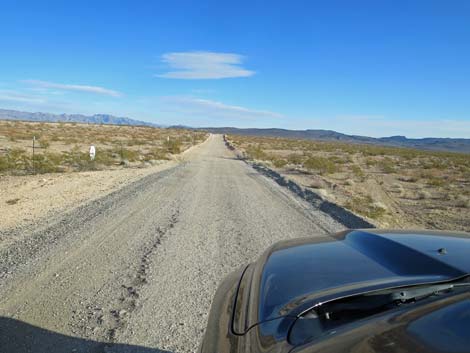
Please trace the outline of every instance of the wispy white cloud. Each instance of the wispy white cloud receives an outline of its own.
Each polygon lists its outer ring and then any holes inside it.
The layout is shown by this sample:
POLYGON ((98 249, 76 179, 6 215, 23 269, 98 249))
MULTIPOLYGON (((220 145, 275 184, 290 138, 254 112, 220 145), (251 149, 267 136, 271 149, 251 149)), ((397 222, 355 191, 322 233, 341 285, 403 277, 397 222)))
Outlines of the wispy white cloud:
POLYGON ((11 90, 0 90, 0 101, 13 102, 23 103, 36 104, 40 104, 45 103, 48 101, 42 97, 39 96, 26 94, 19 92, 11 90))
POLYGON ((161 60, 171 68, 175 70, 157 76, 159 77, 175 79, 217 79, 253 76, 255 72, 241 67, 244 57, 240 55, 231 53, 222 53, 202 51, 196 51, 194 52, 175 52, 163 54, 161 60))
POLYGON ((123 94, 120 92, 102 87, 98 86, 83 85, 71 84, 67 84, 57 83, 39 80, 25 80, 21 82, 23 82, 31 85, 35 87, 55 89, 61 90, 72 91, 85 92, 90 93, 110 96, 115 97, 121 97, 123 94))
POLYGON ((170 97, 165 97, 161 98, 164 111, 176 113, 182 113, 186 115, 204 117, 221 120, 227 119, 236 120, 252 120, 268 118, 271 119, 278 119, 283 117, 281 114, 269 111, 261 110, 256 110, 234 105, 225 104, 217 101, 183 96, 174 96, 170 97))

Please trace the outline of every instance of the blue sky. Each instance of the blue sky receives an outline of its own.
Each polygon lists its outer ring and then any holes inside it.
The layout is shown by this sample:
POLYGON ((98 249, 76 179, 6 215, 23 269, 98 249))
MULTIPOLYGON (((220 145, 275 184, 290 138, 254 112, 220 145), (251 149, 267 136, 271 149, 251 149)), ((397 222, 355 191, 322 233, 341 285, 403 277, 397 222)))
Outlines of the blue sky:
POLYGON ((404 135, 411 137, 470 137, 470 0, 419 1, 331 1, 177 1, 17 1, 3 0, 0 5, 0 108, 61 113, 107 113, 166 124, 181 124, 198 126, 278 127, 296 129, 331 129, 345 133, 375 136, 404 135))

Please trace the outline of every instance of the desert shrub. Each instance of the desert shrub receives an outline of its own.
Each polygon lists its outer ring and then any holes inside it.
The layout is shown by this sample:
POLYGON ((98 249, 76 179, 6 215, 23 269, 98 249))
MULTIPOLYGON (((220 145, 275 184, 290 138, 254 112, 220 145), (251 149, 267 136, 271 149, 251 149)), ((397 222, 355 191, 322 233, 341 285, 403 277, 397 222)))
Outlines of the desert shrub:
POLYGON ((49 154, 37 154, 39 155, 35 155, 34 162, 34 169, 36 173, 52 173, 57 172, 60 165, 60 156, 58 161, 57 156, 56 156, 49 154))
POLYGON ((75 138, 68 137, 68 138, 63 139, 63 143, 67 145, 76 144, 82 142, 79 139, 75 138))
POLYGON ((380 161, 378 161, 377 165, 384 173, 389 174, 393 173, 396 171, 395 168, 395 162, 391 159, 387 157, 380 161))
POLYGON ((417 198, 418 200, 422 200, 429 199, 431 196, 429 192, 425 190, 422 190, 417 193, 417 198))
POLYGON ((20 199, 18 198, 13 198, 15 199, 10 199, 6 201, 6 204, 10 205, 14 205, 17 204, 20 199))
POLYGON ((132 139, 128 141, 125 143, 129 146, 135 146, 135 145, 139 146, 147 144, 147 141, 142 139, 132 139))
POLYGON ((59 166, 63 163, 64 155, 63 153, 59 153, 49 152, 49 151, 45 153, 46 158, 56 165, 59 166))
POLYGON ((470 208, 470 198, 462 195, 458 195, 455 201, 455 207, 462 208, 470 208))
POLYGON ((139 155, 140 155, 138 151, 127 149, 123 148, 120 152, 122 156, 122 158, 131 162, 139 159, 139 155))
POLYGON ((296 165, 301 165, 303 160, 302 155, 294 153, 287 155, 287 159, 288 163, 296 165))
POLYGON ((43 138, 40 140, 39 141, 39 146, 44 149, 48 149, 50 145, 49 141, 47 139, 43 138))
POLYGON ((276 158, 272 159, 272 161, 273 165, 277 168, 281 168, 287 165, 287 160, 283 159, 276 158))
POLYGON ((404 190, 403 186, 399 183, 391 183, 393 184, 389 185, 388 191, 392 193, 401 194, 405 191, 404 190))
POLYGON ((117 157, 116 159, 117 153, 114 152, 114 151, 106 149, 101 149, 96 151, 95 162, 99 165, 109 166, 117 163, 117 157))
POLYGON ((57 134, 52 134, 51 139, 51 141, 55 142, 60 141, 60 136, 57 134))
POLYGON ((144 155, 144 159, 145 161, 154 160, 168 160, 167 152, 165 149, 159 148, 154 148, 148 153, 144 155))
POLYGON ((330 174, 334 173, 338 171, 338 169, 335 163, 323 157, 318 157, 310 156, 303 164, 303 165, 306 169, 311 170, 317 171, 320 174, 330 174))
POLYGON ((459 172, 464 173, 469 173, 470 171, 470 166, 467 166, 463 164, 458 166, 459 172))
POLYGON ((333 156, 329 157, 329 159, 336 164, 346 164, 352 162, 351 158, 348 156, 343 157, 337 156, 333 156))
MULTIPOLYGON (((63 163, 68 166, 76 170, 89 170, 95 168, 94 162, 90 161, 89 153, 81 150, 79 146, 75 145, 70 152, 64 152, 63 157, 63 163)), ((97 150, 97 158, 99 154, 97 150)))
POLYGON ((365 175, 363 171, 359 166, 355 164, 351 168, 351 170, 355 177, 361 180, 363 180, 365 177, 365 175))
POLYGON ((368 217, 372 219, 378 219, 382 217, 386 212, 384 208, 374 203, 372 198, 369 196, 365 196, 361 197, 354 197, 348 201, 344 206, 353 212, 368 217))
POLYGON ((246 148, 246 152, 249 158, 251 159, 264 160, 268 160, 269 158, 269 156, 261 149, 260 145, 255 145, 257 146, 250 146, 246 148))
POLYGON ((432 158, 429 162, 428 166, 430 169, 445 170, 449 168, 452 164, 451 162, 446 159, 436 158, 432 158))
POLYGON ((0 156, 0 172, 4 172, 9 170, 10 169, 10 165, 7 157, 5 156, 0 156))
POLYGON ((164 143, 164 147, 166 148, 167 152, 173 154, 177 154, 181 152, 181 143, 179 140, 175 139, 166 139, 164 143))
POLYGON ((382 147, 376 146, 363 146, 363 147, 360 152, 365 156, 378 156, 386 154, 386 152, 382 147))
POLYGON ((9 169, 14 170, 27 170, 31 168, 31 159, 30 155, 27 154, 25 150, 21 149, 11 149, 7 154, 7 158, 9 162, 9 169))
POLYGON ((398 154, 404 159, 409 161, 414 159, 419 156, 419 152, 409 149, 402 149, 402 151, 398 154))
POLYGON ((427 184, 431 186, 438 187, 444 186, 445 183, 443 178, 442 178, 431 176, 426 181, 427 184))
POLYGON ((100 137, 96 139, 98 140, 97 141, 101 144, 106 145, 110 143, 109 139, 108 139, 104 137, 100 137))

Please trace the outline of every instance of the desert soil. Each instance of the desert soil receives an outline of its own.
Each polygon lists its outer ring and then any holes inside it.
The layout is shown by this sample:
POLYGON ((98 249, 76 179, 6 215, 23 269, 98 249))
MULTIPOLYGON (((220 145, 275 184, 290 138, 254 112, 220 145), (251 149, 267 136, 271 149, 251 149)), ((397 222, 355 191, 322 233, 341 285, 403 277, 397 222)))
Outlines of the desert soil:
POLYGON ((30 223, 37 223, 39 219, 49 218, 58 212, 62 212, 94 199, 99 198, 132 182, 145 176, 174 166, 175 162, 161 161, 161 164, 146 168, 123 168, 115 170, 91 171, 67 173, 54 173, 35 175, 13 176, 1 176, 0 181, 0 213, 2 217, 0 225, 0 230, 5 231, 11 228, 20 228, 30 223))

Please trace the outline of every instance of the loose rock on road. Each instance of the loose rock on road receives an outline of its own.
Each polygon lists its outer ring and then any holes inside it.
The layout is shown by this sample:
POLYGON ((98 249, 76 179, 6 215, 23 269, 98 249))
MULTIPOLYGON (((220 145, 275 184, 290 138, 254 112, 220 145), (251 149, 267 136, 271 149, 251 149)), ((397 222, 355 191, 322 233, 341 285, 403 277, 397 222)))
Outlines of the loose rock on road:
POLYGON ((174 168, 148 176, 107 196, 42 225, 29 234, 23 234, 13 247, 0 251, 0 352, 147 352, 195 352, 203 334, 211 301, 220 280, 231 271, 255 259, 270 245, 279 240, 338 231, 343 227, 328 216, 303 202, 235 157, 226 147, 221 136, 212 134, 207 141, 187 154, 184 162, 174 168))

